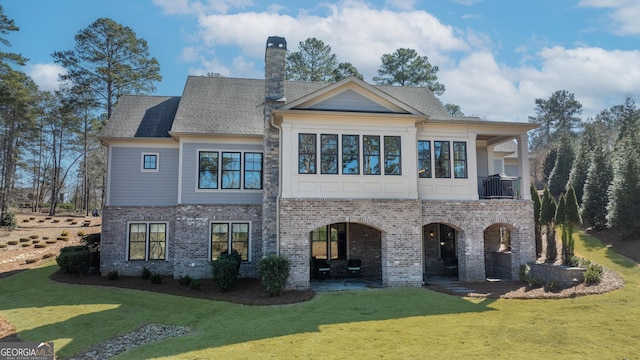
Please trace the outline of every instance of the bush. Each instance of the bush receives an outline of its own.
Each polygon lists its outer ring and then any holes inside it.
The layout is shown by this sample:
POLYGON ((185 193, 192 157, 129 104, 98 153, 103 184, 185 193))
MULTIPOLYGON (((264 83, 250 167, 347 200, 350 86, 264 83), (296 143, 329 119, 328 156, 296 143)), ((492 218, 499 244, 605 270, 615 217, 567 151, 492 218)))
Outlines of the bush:
POLYGON ((74 274, 74 273, 81 274, 85 274, 88 270, 91 264, 92 255, 86 246, 83 245, 71 246, 60 249, 60 255, 56 259, 56 261, 60 267, 65 273, 74 274))
POLYGON ((85 236, 85 232, 81 230, 77 232, 77 234, 79 237, 83 237, 85 236))
POLYGON ((242 260, 241 255, 236 251, 238 250, 233 250, 229 253, 227 252, 223 252, 219 255, 218 259, 229 259, 234 261, 235 262, 239 272, 242 260))
POLYGON ((162 282, 162 276, 154 273, 150 275, 149 279, 152 284, 161 284, 162 282))
POLYGON ((527 264, 522 264, 519 266, 519 270, 518 274, 519 280, 523 282, 524 283, 528 283, 530 279, 530 266, 527 264))
POLYGON ((5 243, 0 243, 0 248, 6 248, 9 246, 5 243))
POLYGON ((285 287, 287 278, 289 277, 289 273, 290 267, 288 259, 284 257, 273 255, 261 259, 258 263, 259 276, 267 294, 269 297, 280 295, 285 287))
POLYGON ((545 283, 544 279, 540 277, 534 277, 529 279, 528 286, 532 288, 538 288, 542 287, 545 283))
POLYGON ((17 226, 17 220, 16 213, 13 211, 7 211, 4 215, 1 221, 0 225, 3 226, 13 229, 17 226))
POLYGON ((179 276, 178 282, 179 284, 184 286, 188 286, 191 284, 192 280, 190 276, 188 275, 184 275, 186 276, 179 276))
POLYGON ((201 284, 199 280, 197 279, 191 279, 189 286, 191 290, 200 290, 201 284))
POLYGON ((585 283, 588 285, 593 285, 597 284, 601 281, 602 277, 603 270, 602 266, 601 266, 597 264, 590 264, 584 274, 585 283))
POLYGON ((560 286, 558 282, 551 280, 553 281, 550 281, 545 284, 545 288, 544 288, 546 292, 556 292, 560 290, 560 286))
POLYGON ((239 268, 238 263, 235 259, 230 256, 221 257, 211 263, 213 278, 215 287, 219 290, 223 292, 227 292, 231 290, 238 276, 239 272, 239 268))
POLYGON ((150 270, 145 267, 144 267, 142 271, 141 277, 146 280, 150 278, 151 276, 152 275, 150 270))
POLYGON ((60 235, 61 236, 65 237, 69 236, 69 231, 67 230, 63 230, 60 235))
POLYGON ((18 244, 18 240, 10 240, 6 243, 9 245, 16 245, 18 244))
POLYGON ((109 271, 107 274, 107 278, 110 280, 118 280, 119 278, 119 274, 117 270, 112 270, 114 271, 109 271))

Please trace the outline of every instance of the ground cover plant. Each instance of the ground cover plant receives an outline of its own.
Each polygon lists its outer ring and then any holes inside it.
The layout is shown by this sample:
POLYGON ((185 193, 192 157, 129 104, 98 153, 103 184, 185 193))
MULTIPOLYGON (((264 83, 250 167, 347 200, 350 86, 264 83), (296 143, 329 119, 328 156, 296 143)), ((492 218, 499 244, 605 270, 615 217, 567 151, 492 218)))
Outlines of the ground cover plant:
POLYGON ((637 358, 640 333, 637 321, 640 316, 640 269, 638 265, 618 255, 593 237, 581 234, 576 240, 576 254, 620 273, 626 281, 625 288, 604 294, 553 300, 474 299, 457 297, 422 289, 380 289, 361 291, 319 293, 312 300, 296 304, 275 306, 251 306, 125 289, 89 287, 56 283, 49 280, 49 275, 58 269, 53 263, 0 280, 0 315, 14 325, 21 339, 29 341, 54 341, 59 358, 64 359, 114 337, 151 323, 186 326, 192 330, 188 334, 135 348, 120 355, 117 359, 163 358, 324 358, 503 358, 515 359, 544 358, 637 358))

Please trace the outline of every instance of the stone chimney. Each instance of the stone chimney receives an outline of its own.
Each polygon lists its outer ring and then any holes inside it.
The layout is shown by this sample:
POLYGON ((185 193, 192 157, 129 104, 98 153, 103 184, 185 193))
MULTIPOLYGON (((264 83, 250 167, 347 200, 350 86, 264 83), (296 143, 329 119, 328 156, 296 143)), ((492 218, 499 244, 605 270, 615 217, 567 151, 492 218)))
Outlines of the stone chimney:
POLYGON ((265 60, 265 101, 270 102, 285 102, 286 61, 286 41, 284 37, 274 36, 269 36, 266 43, 265 60))

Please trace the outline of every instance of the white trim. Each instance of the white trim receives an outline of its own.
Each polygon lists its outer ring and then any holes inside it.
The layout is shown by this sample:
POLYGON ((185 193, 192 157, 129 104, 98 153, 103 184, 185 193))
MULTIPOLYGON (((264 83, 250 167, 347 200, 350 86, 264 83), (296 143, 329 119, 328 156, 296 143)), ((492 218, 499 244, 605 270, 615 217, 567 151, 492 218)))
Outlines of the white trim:
POLYGON ((142 152, 141 155, 141 166, 140 171, 143 172, 159 172, 160 158, 160 153, 158 152, 142 152), (155 168, 145 168, 145 157, 148 156, 155 156, 156 159, 155 164, 155 168))

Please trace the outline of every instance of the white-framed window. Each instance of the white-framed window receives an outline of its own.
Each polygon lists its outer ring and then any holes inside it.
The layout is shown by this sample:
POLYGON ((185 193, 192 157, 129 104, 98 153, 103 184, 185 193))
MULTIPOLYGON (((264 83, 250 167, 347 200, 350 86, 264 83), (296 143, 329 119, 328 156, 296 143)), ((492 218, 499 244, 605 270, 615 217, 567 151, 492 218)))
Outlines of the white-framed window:
POLYGON ((164 222, 129 222, 127 230, 127 260, 166 260, 167 245, 168 223, 164 222))
POLYGON ((467 143, 463 141, 433 141, 433 148, 431 140, 418 140, 418 173, 420 178, 452 178, 460 179, 467 178, 468 174, 467 151, 467 143))
POLYGON ((243 261, 248 261, 250 258, 251 223, 247 221, 226 221, 220 222, 216 221, 211 223, 210 232, 210 260, 217 260, 221 253, 230 253, 235 250, 237 251, 243 261))
POLYGON ((245 189, 246 190, 261 190, 263 185, 263 153, 255 152, 198 150, 198 163, 197 186, 198 190, 216 190, 221 189, 226 190, 230 189, 235 190, 245 189))
POLYGON ((141 158, 141 171, 144 172, 158 172, 159 170, 159 153, 142 153, 141 158))

